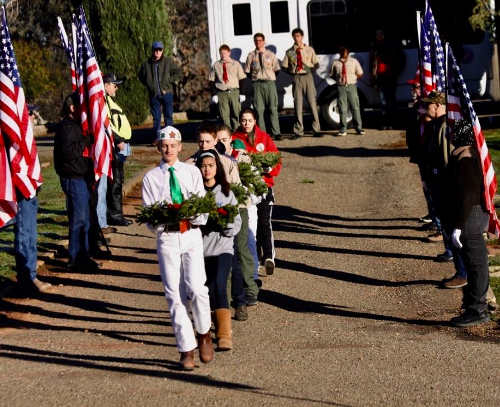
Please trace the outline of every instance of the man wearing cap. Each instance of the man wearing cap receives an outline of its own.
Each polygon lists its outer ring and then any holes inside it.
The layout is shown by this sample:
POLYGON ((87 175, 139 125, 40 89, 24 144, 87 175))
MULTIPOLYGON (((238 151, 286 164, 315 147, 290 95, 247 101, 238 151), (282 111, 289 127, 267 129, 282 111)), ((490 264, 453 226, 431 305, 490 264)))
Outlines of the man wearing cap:
POLYGON ((316 101, 316 90, 314 80, 312 73, 319 65, 319 61, 313 48, 303 43, 303 31, 299 28, 295 28, 292 32, 292 36, 294 41, 294 45, 286 51, 285 56, 282 62, 282 66, 293 78, 293 92, 296 120, 295 119, 294 129, 295 139, 304 135, 303 116, 303 95, 305 94, 309 103, 313 117, 312 129, 315 136, 320 133, 320 125, 316 101))
POLYGON ((130 154, 131 127, 126 116, 121 108, 113 99, 116 95, 118 87, 123 81, 116 78, 115 74, 110 73, 103 76, 103 80, 106 93, 106 101, 111 128, 113 132, 115 146, 112 163, 113 180, 106 180, 106 177, 101 177, 99 184, 99 192, 98 211, 99 225, 103 228, 108 225, 102 226, 106 218, 106 213, 102 203, 101 193, 104 192, 104 197, 106 197, 106 193, 102 184, 107 182, 109 184, 107 190, 107 219, 109 224, 117 226, 127 226, 133 222, 124 218, 122 207, 122 189, 124 181, 124 163, 126 159, 130 154))
POLYGON ((219 49, 221 59, 215 62, 209 75, 209 80, 215 88, 218 101, 219 113, 225 125, 229 127, 234 131, 239 125, 239 116, 241 109, 240 98, 240 81, 247 78, 240 63, 240 62, 231 58, 231 49, 227 44, 222 44, 219 49))
MULTIPOLYGON (((206 224, 209 214, 203 214, 191 220, 187 225, 169 226, 167 231, 164 227, 156 227, 158 261, 165 294, 168 303, 178 349, 181 355, 180 366, 188 371, 194 369, 194 350, 198 345, 201 362, 208 363, 214 358, 214 351, 210 335, 211 318, 208 289, 205 285, 206 279, 204 263, 202 234, 198 226, 206 224), (189 316, 189 302, 191 306, 196 335, 189 316)), ((147 173, 143 179, 142 190, 143 205, 147 206, 163 201, 173 204, 179 204, 194 195, 205 196, 205 191, 201 173, 197 167, 179 161, 178 156, 182 148, 180 132, 175 127, 168 126, 158 132, 157 146, 162 158, 160 165, 147 173)))
POLYGON ((258 116, 258 125, 260 129, 266 132, 265 114, 266 108, 269 112, 269 116, 271 127, 269 133, 275 140, 280 138, 280 131, 278 111, 278 97, 276 85, 276 79, 277 73, 280 69, 279 61, 274 53, 265 47, 265 36, 261 33, 257 33, 253 36, 256 49, 249 53, 245 65, 245 72, 250 73, 253 85, 253 103, 258 116))
POLYGON ((160 41, 155 41, 152 45, 152 56, 141 66, 138 77, 145 87, 147 88, 150 100, 150 107, 153 118, 153 128, 155 136, 161 127, 161 121, 162 109, 166 127, 173 124, 173 84, 177 81, 181 79, 181 72, 178 66, 174 62, 172 58, 164 55, 164 44, 160 41))

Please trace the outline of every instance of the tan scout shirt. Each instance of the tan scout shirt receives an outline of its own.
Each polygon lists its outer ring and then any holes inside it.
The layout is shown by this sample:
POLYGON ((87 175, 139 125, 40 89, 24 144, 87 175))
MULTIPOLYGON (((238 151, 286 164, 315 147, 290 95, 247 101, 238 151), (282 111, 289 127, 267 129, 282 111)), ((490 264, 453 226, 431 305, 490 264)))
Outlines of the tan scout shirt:
POLYGON ((289 74, 306 74, 319 63, 318 59, 315 52, 313 48, 304 44, 303 44, 301 48, 303 68, 300 72, 297 69, 297 55, 296 51, 298 47, 295 43, 293 46, 286 51, 285 56, 282 62, 282 67, 288 70, 289 74))
POLYGON ((232 59, 226 63, 226 68, 228 77, 228 81, 226 84, 223 80, 223 61, 221 60, 215 62, 209 75, 209 81, 214 82, 217 89, 224 91, 231 89, 239 89, 239 81, 246 78, 246 76, 242 68, 241 64, 237 61, 232 59))
POLYGON ((262 62, 263 66, 261 66, 259 55, 259 51, 256 49, 248 54, 245 66, 245 73, 251 73, 251 77, 253 81, 260 80, 276 80, 276 76, 275 72, 280 70, 279 62, 275 54, 269 50, 264 50, 262 54, 262 62))
POLYGON ((346 70, 346 74, 347 80, 344 84, 342 78, 342 65, 343 67, 342 59, 334 61, 332 65, 330 75, 337 83, 341 85, 345 85, 356 84, 358 77, 363 76, 363 71, 361 66, 358 60, 354 58, 349 56, 345 61, 346 70))

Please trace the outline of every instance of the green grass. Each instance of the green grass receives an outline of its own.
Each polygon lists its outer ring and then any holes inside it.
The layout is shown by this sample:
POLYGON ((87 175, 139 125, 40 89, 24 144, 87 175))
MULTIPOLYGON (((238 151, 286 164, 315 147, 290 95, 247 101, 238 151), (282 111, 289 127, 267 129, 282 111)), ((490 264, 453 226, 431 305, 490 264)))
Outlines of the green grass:
POLYGON ((485 130, 483 133, 486 139, 488 147, 492 160, 494 167, 496 171, 500 170, 500 129, 493 129, 489 130, 485 130))
POLYGON ((304 184, 314 184, 315 182, 314 180, 305 178, 304 180, 303 178, 300 182, 304 184))
MULTIPOLYGON (((67 239, 68 231, 68 227, 66 211, 66 198, 61 188, 59 179, 52 165, 42 169, 42 173, 44 180, 42 187, 38 195, 39 208, 38 213, 38 246, 39 254, 51 250, 56 250, 61 244, 61 240, 67 239)), ((11 279, 15 278, 15 259, 12 252, 14 236, 14 227, 10 226, 0 230, 0 280, 11 279)), ((132 157, 127 162, 125 166, 125 178, 127 181, 149 164, 132 157)))

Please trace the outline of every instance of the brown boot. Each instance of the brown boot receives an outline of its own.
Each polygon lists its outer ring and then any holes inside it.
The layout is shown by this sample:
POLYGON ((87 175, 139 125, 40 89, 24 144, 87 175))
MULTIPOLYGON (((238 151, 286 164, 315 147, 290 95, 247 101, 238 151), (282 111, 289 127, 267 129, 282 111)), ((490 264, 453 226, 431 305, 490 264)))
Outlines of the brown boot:
POLYGON ((202 334, 197 335, 199 351, 200 359, 203 363, 208 363, 213 360, 214 356, 214 350, 210 333, 210 331, 206 332, 208 333, 202 334))
POLYGON ((217 329, 216 328, 217 347, 217 351, 226 351, 232 349, 232 341, 231 318, 231 312, 228 308, 215 309, 216 321, 217 321, 216 325, 217 329))
POLYGON ((194 357, 194 350, 190 350, 192 351, 184 352, 180 352, 181 356, 179 364, 184 370, 193 370, 195 366, 194 357))

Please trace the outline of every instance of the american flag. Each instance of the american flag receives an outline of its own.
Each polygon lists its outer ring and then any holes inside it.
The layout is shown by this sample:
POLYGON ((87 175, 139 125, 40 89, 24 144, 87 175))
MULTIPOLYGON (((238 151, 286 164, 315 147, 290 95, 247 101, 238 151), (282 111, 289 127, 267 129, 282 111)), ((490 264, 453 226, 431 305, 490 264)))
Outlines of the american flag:
POLYGON ((439 35, 434 17, 430 6, 426 0, 426 7, 424 17, 421 23, 421 39, 420 43, 421 49, 420 55, 422 60, 421 64, 423 68, 422 72, 423 76, 423 85, 422 94, 426 97, 432 90, 444 91, 446 84, 445 59, 444 52, 439 35))
POLYGON ((76 73, 78 90, 80 97, 81 121, 81 125, 84 135, 93 136, 94 140, 91 153, 94 164, 94 169, 95 179, 97 180, 103 175, 112 178, 112 170, 111 166, 113 150, 113 140, 105 100, 105 93, 102 75, 97 62, 94 50, 92 45, 83 7, 81 5, 78 16, 73 15, 73 22, 76 28, 76 73))
POLYGON ((453 123, 458 120, 463 118, 471 122, 473 126, 477 148, 480 154, 480 158, 483 176, 484 188, 484 199, 487 210, 490 216, 488 232, 500 236, 500 224, 496 212, 494 203, 497 187, 497 181, 486 142, 482 132, 479 120, 476 114, 461 72, 453 54, 451 47, 448 47, 448 77, 447 100, 448 122, 453 123))
MULTIPOLYGON (((10 168, 13 184, 22 195, 28 199, 34 197, 38 188, 42 183, 41 169, 32 127, 21 81, 6 19, 5 10, 2 6, 2 12, 0 25, 0 129, 3 135, 7 136, 9 140, 9 150, 10 168)), ((0 175, 6 180, 7 176, 5 169, 0 175)))
POLYGON ((74 56, 73 47, 70 43, 65 29, 62 21, 60 17, 57 17, 58 25, 60 33, 61 41, 66 54, 69 60, 71 69, 71 74, 72 90, 75 91, 77 90, 76 74, 75 67, 75 60, 74 56))
POLYGON ((8 157, 4 140, 2 135, 0 133, 0 173, 3 179, 0 183, 0 228, 4 226, 8 222, 16 215, 17 210, 15 190, 12 181, 8 157))

